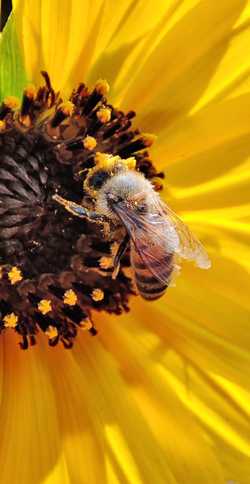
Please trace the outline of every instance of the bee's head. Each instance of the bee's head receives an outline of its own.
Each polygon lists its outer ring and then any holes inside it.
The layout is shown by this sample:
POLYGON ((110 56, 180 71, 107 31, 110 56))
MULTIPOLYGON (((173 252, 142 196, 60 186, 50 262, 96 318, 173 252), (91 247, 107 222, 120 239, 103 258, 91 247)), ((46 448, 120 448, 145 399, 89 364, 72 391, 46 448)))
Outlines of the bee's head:
POLYGON ((114 176, 106 182, 100 191, 97 200, 97 211, 113 219, 119 218, 117 215, 118 210, 125 210, 127 213, 130 212, 141 214, 145 214, 149 208, 151 202, 152 196, 154 193, 151 183, 142 175, 132 170, 128 170, 114 176))
POLYGON ((88 194, 94 198, 98 195, 99 190, 103 187, 104 184, 109 178, 114 177, 118 174, 130 170, 136 166, 136 162, 135 158, 131 157, 123 160, 120 156, 116 155, 114 156, 109 154, 97 152, 94 159, 95 163, 93 167, 88 170, 88 173, 84 181, 84 189, 88 194))

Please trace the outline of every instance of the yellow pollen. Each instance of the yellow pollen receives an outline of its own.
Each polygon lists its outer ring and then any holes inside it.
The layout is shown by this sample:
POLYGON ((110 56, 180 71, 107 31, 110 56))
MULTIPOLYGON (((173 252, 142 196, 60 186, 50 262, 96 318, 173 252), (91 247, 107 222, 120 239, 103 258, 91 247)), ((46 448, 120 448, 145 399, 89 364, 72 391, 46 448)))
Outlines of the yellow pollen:
POLYGON ((63 103, 59 106, 59 110, 63 112, 66 116, 71 116, 73 112, 74 108, 74 104, 72 102, 68 101, 64 103, 63 103))
POLYGON ((45 332, 45 333, 48 337, 49 339, 53 339, 57 337, 58 335, 58 331, 56 327, 52 325, 50 325, 45 332))
POLYGON ((157 136, 153 134, 148 133, 144 133, 142 137, 143 140, 146 147, 150 147, 155 141, 157 138, 157 136))
POLYGON ((111 118, 111 110, 108 108, 103 107, 98 110, 96 114, 99 121, 104 124, 109 122, 111 118))
POLYGON ((17 97, 13 96, 8 96, 4 98, 3 104, 7 107, 11 109, 14 109, 18 107, 19 105, 19 101, 17 97))
POLYGON ((92 327, 93 326, 90 320, 88 318, 84 320, 83 320, 79 323, 79 327, 84 330, 90 330, 92 327))
POLYGON ((68 289, 70 290, 65 291, 64 296, 64 304, 66 304, 72 306, 76 304, 77 302, 77 296, 75 292, 71 289, 68 289))
POLYGON ((44 315, 45 315, 52 310, 51 301, 48 299, 42 299, 38 304, 38 310, 44 315))
POLYGON ((105 153, 97 152, 95 156, 95 161, 98 166, 98 168, 110 169, 111 168, 117 163, 122 160, 121 159, 117 154, 117 156, 113 156, 105 153))
POLYGON ((0 120, 0 132, 4 130, 6 128, 6 124, 4 120, 0 120))
POLYGON ((18 320, 18 316, 14 313, 13 312, 9 314, 7 314, 3 319, 5 328, 15 328, 17 325, 18 320))
POLYGON ((102 79, 101 79, 97 81, 95 85, 95 89, 100 95, 105 96, 109 91, 110 87, 107 81, 102 79))
POLYGON ((19 269, 15 266, 14 265, 8 273, 8 277, 12 285, 13 285, 22 280, 23 278, 21 270, 19 269))
POLYGON ((36 90, 35 86, 31 84, 31 85, 28 86, 24 91, 24 95, 29 98, 32 99, 34 98, 36 94, 36 90))
POLYGON ((96 147, 97 143, 95 138, 91 136, 86 136, 83 140, 83 145, 85 149, 92 150, 96 147))
POLYGON ((113 261, 112 257, 102 256, 99 260, 99 264, 102 270, 103 269, 108 269, 112 267, 113 265, 113 261))
POLYGON ((126 159, 122 159, 119 155, 115 155, 115 156, 105 153, 97 152, 95 156, 95 161, 98 166, 98 168, 111 169, 116 166, 121 166, 125 169, 129 169, 134 170, 136 167, 136 160, 134 157, 130 157, 126 159))
POLYGON ((97 288, 93 290, 91 294, 92 299, 96 302, 98 302, 102 300, 103 300, 104 296, 104 294, 103 290, 102 290, 98 288, 97 288))
POLYGON ((128 169, 135 170, 136 166, 136 159, 134 157, 130 157, 124 160, 123 161, 125 165, 126 165, 128 169))

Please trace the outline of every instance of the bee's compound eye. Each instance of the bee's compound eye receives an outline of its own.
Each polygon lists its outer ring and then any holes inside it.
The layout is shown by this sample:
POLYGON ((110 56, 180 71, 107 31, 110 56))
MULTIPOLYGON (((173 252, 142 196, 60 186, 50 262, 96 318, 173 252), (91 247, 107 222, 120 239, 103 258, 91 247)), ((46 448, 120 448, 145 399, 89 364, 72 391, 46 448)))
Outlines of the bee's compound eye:
POLYGON ((109 174, 107 171, 103 170, 97 170, 89 179, 89 185, 95 190, 99 190, 107 180, 109 178, 109 174))

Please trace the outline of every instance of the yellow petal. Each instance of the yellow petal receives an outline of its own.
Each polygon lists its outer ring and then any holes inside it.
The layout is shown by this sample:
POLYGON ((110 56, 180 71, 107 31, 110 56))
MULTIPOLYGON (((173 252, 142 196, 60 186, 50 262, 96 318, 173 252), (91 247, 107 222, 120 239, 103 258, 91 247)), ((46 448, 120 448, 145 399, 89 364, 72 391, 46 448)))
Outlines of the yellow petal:
MULTIPOLYGON (((30 351, 25 352, 21 351, 15 338, 10 334, 1 337, 1 370, 2 374, 1 389, 1 440, 0 445, 1 479, 5 484, 42 482, 51 471, 57 462, 61 449, 62 443, 60 438, 58 417, 55 396, 48 368, 43 357, 42 347, 38 346, 30 351)), ((58 474, 61 478, 60 482, 68 484, 64 477, 65 469, 62 461, 58 469, 58 474)))
MULTIPOLYGON (((146 53, 145 49, 151 36, 151 32, 155 29, 161 32, 161 26, 164 22, 166 17, 170 16, 179 4, 179 0, 167 0, 163 2, 160 0, 153 0, 133 2, 129 2, 125 0, 126 10, 122 16, 117 14, 117 2, 111 0, 105 3, 108 7, 105 12, 102 30, 98 38, 98 48, 95 53, 91 67, 87 75, 88 81, 93 82, 101 76, 106 77, 112 85, 111 100, 116 102, 120 84, 122 83, 123 87, 134 74, 133 66, 142 64, 146 53), (112 21, 110 18, 110 10, 114 11, 113 19, 116 18, 116 29, 112 28, 112 21)), ((125 2, 119 2, 120 7, 125 2)))
MULTIPOLYGON (((49 71, 54 87, 68 92, 76 82, 86 80, 87 73, 98 57, 100 62, 100 55, 112 39, 122 39, 118 43, 123 44, 129 41, 138 39, 156 23, 164 11, 164 4, 160 1, 150 0, 145 7, 140 1, 138 6, 131 1, 122 0, 121 2, 96 0, 95 1, 65 0, 61 1, 57 0, 52 4, 49 0, 23 0, 15 0, 15 15, 16 25, 29 77, 38 84, 40 80, 39 73, 41 69, 49 71), (142 21, 138 24, 137 19, 139 15, 142 21)), ((92 76, 93 82, 105 75, 107 71, 101 67, 95 69, 97 77, 92 76)))
POLYGON ((162 138, 158 144, 158 154, 164 153, 165 158, 171 163, 178 160, 182 160, 199 153, 203 153, 207 150, 224 145, 227 143, 240 138, 249 133, 249 125, 247 115, 247 108, 249 101, 249 93, 227 101, 208 106, 195 115, 185 117, 173 126, 162 130, 161 136, 166 135, 168 142, 162 138))
POLYGON ((163 130, 155 146, 154 157, 160 161, 160 166, 168 165, 167 170, 167 179, 171 197, 177 201, 175 208, 182 210, 208 208, 237 205, 250 202, 248 190, 250 168, 248 147, 250 138, 248 114, 249 93, 236 98, 227 100, 216 104, 212 104, 193 115, 187 116, 168 129, 163 130))
POLYGON ((94 350, 89 346, 76 349, 76 358, 84 372, 83 378, 92 381, 91 406, 100 427, 104 429, 104 435, 106 446, 106 452, 111 455, 123 476, 131 483, 157 482, 161 483, 170 482, 199 482, 201 472, 204 482, 223 482, 221 470, 211 449, 203 438, 193 419, 189 420, 189 415, 164 383, 149 360, 150 352, 144 353, 144 349, 140 352, 140 346, 131 338, 115 330, 117 326, 107 321, 108 325, 100 336, 100 340, 104 345, 105 351, 100 345, 98 340, 94 350), (188 437, 183 436, 183 428, 192 429, 193 442, 190 448, 188 437), (199 448, 200 458, 196 457, 199 448))
POLYGON ((198 102, 209 83, 228 48, 229 41, 232 29, 241 14, 245 4, 245 0, 224 0, 218 5, 207 0, 202 2, 194 2, 188 10, 181 17, 174 15, 167 24, 167 28, 163 25, 164 35, 160 37, 158 42, 154 42, 154 38, 159 35, 156 28, 151 37, 151 42, 154 48, 149 50, 149 55, 145 54, 145 63, 140 63, 135 76, 130 76, 130 83, 120 88, 119 99, 125 107, 132 106, 139 112, 138 122, 143 128, 148 130, 151 121, 157 134, 160 130, 162 125, 170 124, 177 118, 184 115, 198 102))
POLYGON ((244 8, 229 36, 227 40, 227 47, 221 61, 212 76, 208 85, 199 101, 194 109, 198 110, 207 103, 217 101, 229 97, 234 97, 240 94, 249 92, 250 88, 250 69, 249 56, 248 54, 250 49, 249 45, 250 37, 250 7, 247 1, 245 3, 244 8))
MULTIPOLYGON (((176 394, 185 407, 198 418, 207 433, 208 441, 216 442, 218 446, 218 460, 223 459, 224 454, 220 452, 220 443, 228 450, 234 460, 238 454, 243 460, 250 457, 249 434, 249 356, 246 355, 245 367, 240 352, 223 342, 222 338, 214 337, 200 327, 195 330, 195 322, 189 322, 189 327, 194 327, 191 335, 188 330, 188 322, 186 317, 186 326, 180 327, 180 317, 171 318, 171 311, 160 311, 143 309, 143 303, 138 305, 138 314, 134 310, 133 316, 126 318, 120 327, 108 325, 113 334, 105 331, 102 336, 109 351, 116 355, 123 375, 134 384, 134 394, 145 397, 141 402, 142 411, 144 415, 150 400, 157 402, 158 408, 156 414, 162 422, 158 424, 157 436, 161 436, 160 427, 163 436, 171 435, 171 422, 175 422, 175 418, 172 414, 165 419, 161 419, 160 406, 166 395, 169 405, 164 405, 164 412, 171 408, 170 413, 177 412, 179 408, 178 403, 170 404, 172 395, 176 394), (225 375, 230 378, 236 375, 236 382, 240 381, 237 370, 245 374, 241 381, 248 386, 248 392, 244 392, 241 388, 236 387, 226 379, 219 378, 215 375, 223 373, 223 365, 225 375), (205 337, 195 357, 199 344, 197 338, 198 333, 205 337), (150 375, 154 384, 151 390, 146 386, 150 384, 146 378, 150 375), (214 373, 210 373, 211 365, 211 357, 215 358, 214 373), (227 358, 223 349, 227 345, 231 358, 227 358), (146 394, 142 393, 144 388, 148 388, 146 394), (143 365, 143 374, 138 372, 143 365), (210 360, 205 358, 210 352, 210 360), (214 349, 210 346, 214 341, 214 349)), ((175 435, 178 436, 178 423, 175 423, 175 435)), ((250 469, 250 460, 246 461, 245 468, 250 469)), ((149 422, 154 428, 155 418, 149 422)), ((179 482, 184 482, 183 475, 179 482)), ((182 421, 179 414, 178 421, 182 421)), ((194 428, 191 435, 195 435, 194 428)), ((201 322, 198 314, 197 320, 201 322)), ((182 429, 186 426, 182 423, 182 429)), ((151 416, 153 412, 151 407, 151 416)), ((194 446, 196 441, 194 437, 194 446)))
MULTIPOLYGON (((248 165, 249 161, 249 134, 230 141, 223 141, 217 146, 213 147, 215 140, 211 141, 211 148, 204 148, 204 152, 199 152, 189 156, 188 151, 189 147, 186 148, 187 153, 187 157, 180 154, 179 160, 168 166, 166 170, 167 183, 166 184, 166 198, 173 203, 176 209, 183 211, 192 210, 216 210, 225 208, 230 209, 230 208, 248 204, 249 200, 247 187, 248 183, 250 170, 248 165)), ((163 158, 163 153, 159 156, 159 160, 163 158)), ((202 127, 198 137, 202 135, 202 127)), ((218 129, 217 133, 219 133, 220 128, 217 124, 218 129)), ((171 151, 171 140, 169 146, 171 151)), ((207 136, 210 136, 207 131, 207 136)), ((167 160, 168 154, 165 159, 167 160)))
MULTIPOLYGON (((101 20, 100 12, 101 0, 95 2, 74 0, 70 1, 66 0, 61 1, 56 0, 52 3, 48 0, 43 1, 39 0, 33 1, 29 0, 21 1, 16 0, 15 14, 16 26, 24 56, 25 63, 30 79, 38 84, 40 83, 40 79, 39 74, 40 70, 47 70, 53 82, 55 89, 62 88, 67 82, 71 71, 88 37, 96 19, 99 23, 101 20)), ((84 64, 82 67, 81 76, 84 76, 84 64)), ((84 58, 88 59, 88 53, 86 49, 84 58)))
MULTIPOLYGON (((60 431, 63 457, 69 478, 69 482, 82 482, 97 483, 102 482, 103 476, 105 472, 103 432, 96 421, 96 414, 90 404, 89 397, 91 393, 91 382, 86 381, 85 371, 85 367, 80 368, 76 363, 72 352, 66 352, 58 346, 51 351, 47 351, 46 357, 50 368, 50 375, 54 390, 57 403, 58 418, 60 423, 60 431)), ((84 333, 83 338, 90 345, 93 338, 84 333)), ((59 478, 60 474, 56 472, 55 477, 60 482, 59 478)))

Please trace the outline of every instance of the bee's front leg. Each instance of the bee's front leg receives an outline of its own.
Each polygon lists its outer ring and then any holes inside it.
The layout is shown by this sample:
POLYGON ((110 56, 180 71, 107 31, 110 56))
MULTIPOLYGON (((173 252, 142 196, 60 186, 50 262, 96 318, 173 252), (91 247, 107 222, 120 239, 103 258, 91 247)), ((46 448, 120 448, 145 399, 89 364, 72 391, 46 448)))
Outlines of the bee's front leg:
POLYGON ((112 279, 116 279, 117 276, 120 268, 120 263, 121 259, 125 253, 127 249, 130 239, 128 234, 126 232, 126 234, 118 249, 116 254, 114 258, 114 264, 113 262, 114 268, 112 275, 112 279))
POLYGON ((87 209, 83 206, 76 203, 72 201, 67 200, 56 194, 52 196, 53 200, 54 200, 64 207, 67 211, 80 218, 87 218, 94 221, 104 224, 105 220, 105 218, 101 215, 93 211, 87 209))

